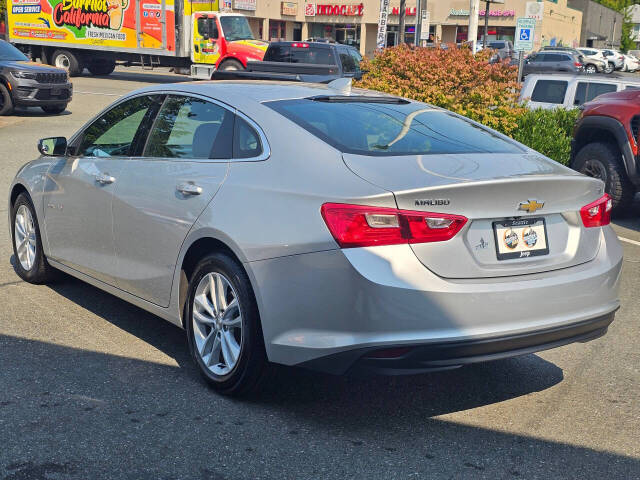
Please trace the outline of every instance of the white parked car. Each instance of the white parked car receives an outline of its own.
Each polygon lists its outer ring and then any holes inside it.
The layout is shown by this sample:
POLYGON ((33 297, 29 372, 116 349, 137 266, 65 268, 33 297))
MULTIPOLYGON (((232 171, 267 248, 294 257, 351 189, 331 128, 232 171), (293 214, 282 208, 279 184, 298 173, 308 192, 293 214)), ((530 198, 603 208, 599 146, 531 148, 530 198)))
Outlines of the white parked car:
POLYGON ((604 56, 607 60, 609 64, 608 68, 607 73, 609 73, 614 70, 621 70, 624 65, 624 55, 617 50, 609 49, 602 49, 601 51, 604 56))
POLYGON ((594 75, 558 74, 548 73, 546 74, 531 74, 526 77, 520 96, 520 103, 526 103, 531 108, 540 108, 551 109, 560 107, 567 108, 576 108, 602 94, 628 89, 640 89, 640 79, 636 80, 619 74, 613 75, 594 75))
POLYGON ((635 72, 639 70, 640 70, 640 61, 636 58, 634 56, 628 55, 624 54, 626 55, 623 55, 624 59, 624 63, 623 66, 622 71, 631 72, 635 72))

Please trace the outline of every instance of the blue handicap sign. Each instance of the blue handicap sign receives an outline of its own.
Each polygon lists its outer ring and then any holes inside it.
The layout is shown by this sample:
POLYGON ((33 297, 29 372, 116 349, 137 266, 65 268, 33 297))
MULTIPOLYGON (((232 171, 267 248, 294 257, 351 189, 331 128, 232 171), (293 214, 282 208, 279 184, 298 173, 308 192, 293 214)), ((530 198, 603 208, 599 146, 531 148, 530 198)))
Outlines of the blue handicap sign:
POLYGON ((520 30, 520 33, 519 40, 524 41, 529 41, 531 38, 531 29, 525 28, 524 28, 520 30))

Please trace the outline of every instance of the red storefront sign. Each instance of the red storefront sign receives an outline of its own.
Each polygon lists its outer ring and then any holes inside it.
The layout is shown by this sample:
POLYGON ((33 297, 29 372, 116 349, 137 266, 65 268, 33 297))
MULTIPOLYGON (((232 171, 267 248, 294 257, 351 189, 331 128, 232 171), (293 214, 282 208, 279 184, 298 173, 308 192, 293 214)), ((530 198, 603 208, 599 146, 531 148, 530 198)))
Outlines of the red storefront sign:
MULTIPOLYGON (((406 11, 406 16, 415 16, 416 14, 416 7, 407 7, 405 11, 406 11)), ((392 7, 391 15, 399 15, 400 9, 399 7, 392 7)))
POLYGON ((363 16, 364 4, 362 3, 360 4, 316 4, 316 15, 335 16, 363 16))

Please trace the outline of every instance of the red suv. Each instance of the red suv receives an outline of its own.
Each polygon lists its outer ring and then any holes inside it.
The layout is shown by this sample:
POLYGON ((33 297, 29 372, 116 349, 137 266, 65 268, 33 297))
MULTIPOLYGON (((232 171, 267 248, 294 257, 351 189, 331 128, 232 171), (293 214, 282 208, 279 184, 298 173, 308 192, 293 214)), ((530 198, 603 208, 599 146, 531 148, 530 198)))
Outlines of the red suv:
POLYGON ((605 181, 605 190, 612 197, 614 211, 623 212, 632 202, 636 192, 640 187, 638 135, 640 127, 640 90, 628 90, 600 95, 592 101, 585 104, 581 115, 575 127, 570 167, 582 173, 605 181))

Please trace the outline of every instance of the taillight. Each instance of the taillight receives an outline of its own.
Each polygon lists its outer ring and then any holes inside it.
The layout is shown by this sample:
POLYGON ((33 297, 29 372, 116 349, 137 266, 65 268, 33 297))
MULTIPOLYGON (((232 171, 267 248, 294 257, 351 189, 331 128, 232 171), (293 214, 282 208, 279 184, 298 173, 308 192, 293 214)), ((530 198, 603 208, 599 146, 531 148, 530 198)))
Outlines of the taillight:
POLYGON ((321 206, 321 213, 332 235, 341 248, 346 248, 402 244, 411 244, 444 241, 451 239, 460 231, 467 221, 466 217, 457 215, 400 210, 391 208, 373 207, 357 205, 327 203, 321 206))
POLYGON ((573 64, 577 67, 583 67, 583 64, 578 62, 576 62, 573 64))
POLYGON ((612 206, 612 201, 608 194, 604 194, 604 196, 597 200, 581 208, 580 213, 585 227, 599 227, 607 225, 610 223, 610 219, 612 206))

